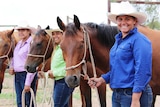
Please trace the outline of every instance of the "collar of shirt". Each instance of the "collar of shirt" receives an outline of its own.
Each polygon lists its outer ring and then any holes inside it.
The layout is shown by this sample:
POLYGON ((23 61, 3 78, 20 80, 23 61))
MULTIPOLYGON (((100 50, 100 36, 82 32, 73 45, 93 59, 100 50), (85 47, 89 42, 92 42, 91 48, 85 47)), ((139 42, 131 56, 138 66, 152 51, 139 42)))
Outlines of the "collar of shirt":
MULTIPOLYGON (((137 32, 137 27, 135 27, 131 30, 130 30, 128 34, 124 39, 132 35, 137 32)), ((118 40, 122 39, 122 32, 121 32, 119 33, 115 36, 115 39, 118 40)))
POLYGON ((32 41, 32 37, 30 35, 29 38, 22 44, 22 40, 19 40, 21 41, 17 44, 21 44, 23 45, 20 45, 21 48, 22 46, 23 48, 24 44, 29 43, 32 41))

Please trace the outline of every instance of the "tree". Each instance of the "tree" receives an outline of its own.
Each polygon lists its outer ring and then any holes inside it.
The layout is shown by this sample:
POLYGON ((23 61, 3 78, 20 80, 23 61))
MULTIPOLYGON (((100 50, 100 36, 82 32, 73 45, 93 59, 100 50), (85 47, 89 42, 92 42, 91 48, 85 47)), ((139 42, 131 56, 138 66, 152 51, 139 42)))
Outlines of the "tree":
POLYGON ((159 10, 160 12, 159 4, 144 4, 138 5, 140 4, 133 4, 137 9, 138 11, 145 12, 147 15, 147 22, 146 20, 145 25, 153 29, 160 29, 160 20, 159 16, 160 18, 159 10))

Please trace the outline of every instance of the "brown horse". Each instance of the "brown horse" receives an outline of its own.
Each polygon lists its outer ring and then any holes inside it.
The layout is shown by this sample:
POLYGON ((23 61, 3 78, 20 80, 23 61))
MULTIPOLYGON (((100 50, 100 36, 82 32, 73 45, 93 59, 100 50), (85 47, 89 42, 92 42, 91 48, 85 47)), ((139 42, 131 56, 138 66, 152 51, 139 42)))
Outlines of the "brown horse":
MULTIPOLYGON (((34 71, 35 73, 37 68, 40 64, 44 65, 49 58, 50 58, 53 51, 54 42, 52 38, 53 37, 51 37, 46 33, 44 29, 40 29, 35 35, 35 38, 34 36, 33 41, 30 48, 30 53, 29 51, 28 57, 26 62, 25 67, 27 71, 33 73, 34 71)), ((50 63, 49 61, 48 64, 45 65, 50 65, 50 63)))
POLYGON ((153 96, 153 102, 152 107, 154 107, 154 106, 156 99, 156 95, 160 95, 160 77, 159 79, 160 75, 160 66, 159 68, 160 62, 160 41, 159 43, 160 39, 160 31, 158 30, 154 30, 149 28, 145 26, 138 26, 138 30, 142 33, 146 35, 150 40, 152 43, 152 51, 153 49, 152 58, 152 77, 150 82, 151 88, 152 86, 153 96))
POLYGON ((12 55, 13 49, 15 45, 16 39, 13 35, 12 37, 12 35, 14 31, 15 30, 4 30, 6 31, 1 31, 0 34, 0 94, 3 87, 4 74, 6 69, 7 68, 9 59, 12 55))
MULTIPOLYGON (((75 87, 80 85, 81 91, 83 88, 84 92, 81 92, 82 96, 82 100, 84 105, 81 106, 84 107, 91 107, 92 105, 90 98, 91 100, 91 90, 88 84, 87 85, 87 80, 83 80, 85 79, 81 77, 81 74, 83 74, 82 69, 85 64, 86 61, 87 63, 87 67, 89 67, 87 73, 90 78, 94 76, 94 72, 92 72, 92 65, 94 64, 92 60, 92 56, 93 56, 95 63, 97 77, 98 77, 102 76, 100 75, 106 73, 109 69, 109 51, 115 40, 114 41, 114 36, 119 32, 117 28, 117 27, 114 26, 98 25, 94 23, 89 23, 81 24, 77 16, 74 15, 74 23, 69 23, 66 27, 60 18, 58 16, 57 21, 60 28, 60 29, 64 31, 63 40, 62 38, 61 46, 66 64, 66 75, 65 80, 69 87, 75 87)), ((101 107, 106 107, 106 85, 104 82, 104 84, 99 87, 98 86, 98 90, 100 101, 101 107)))
MULTIPOLYGON (((59 17, 57 17, 57 21, 60 28, 60 29, 64 31, 63 40, 61 43, 61 47, 63 52, 64 58, 66 62, 66 71, 67 69, 66 78, 66 83, 71 87, 75 87, 81 84, 81 80, 82 69, 84 62, 90 62, 91 64, 91 60, 89 52, 89 44, 91 44, 92 51, 94 60, 95 61, 95 65, 98 69, 104 73, 106 73, 109 69, 109 53, 110 49, 114 43, 115 41, 114 36, 118 33, 118 29, 116 27, 104 25, 98 25, 93 23, 89 23, 81 24, 77 16, 74 15, 74 23, 71 23, 66 26, 65 25, 59 17), (87 43, 87 39, 90 39, 90 43, 87 43), (86 48, 86 43, 87 45, 87 47, 86 48)), ((144 33, 147 37, 151 40, 153 48, 153 63, 152 72, 153 70, 152 76, 153 74, 150 84, 153 90, 154 98, 153 107, 154 107, 155 100, 156 96, 160 94, 160 71, 159 73, 160 67, 159 69, 160 61, 160 41, 159 43, 160 38, 159 33, 160 35, 160 31, 156 31, 145 27, 139 26, 138 28, 140 32, 144 33)), ((90 100, 89 101, 90 98, 86 96, 85 100, 87 105, 87 107, 91 107, 91 105, 87 104, 90 100)), ((90 92, 90 88, 86 85, 85 90, 86 92, 90 92)), ((102 91, 103 95, 104 97, 105 95, 105 90, 102 91)), ((106 106, 101 103, 102 107, 106 106)), ((105 102, 105 99, 102 100, 105 102)), ((88 76, 92 77, 91 75, 88 76)), ((98 75, 98 70, 97 73, 98 75)))
MULTIPOLYGON (((43 70, 42 71, 46 71, 50 70, 51 57, 54 47, 54 41, 52 37, 48 35, 45 31, 45 29, 41 29, 36 32, 38 33, 36 33, 30 48, 30 53, 29 51, 28 57, 26 62, 25 67, 27 71, 32 73, 35 72, 36 72, 36 68, 38 67, 38 71, 41 71, 41 68, 42 70, 44 66, 46 68, 43 70)), ((72 107, 72 97, 71 95, 70 100, 69 107, 72 107)))

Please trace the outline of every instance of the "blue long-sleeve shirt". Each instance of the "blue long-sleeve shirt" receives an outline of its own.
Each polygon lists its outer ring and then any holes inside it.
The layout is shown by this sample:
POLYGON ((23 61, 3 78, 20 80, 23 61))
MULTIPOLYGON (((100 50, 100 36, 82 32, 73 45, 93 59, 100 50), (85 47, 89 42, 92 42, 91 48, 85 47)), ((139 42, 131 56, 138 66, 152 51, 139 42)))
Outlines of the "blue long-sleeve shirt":
POLYGON ((117 34, 115 38, 116 39, 115 43, 111 49, 110 52, 110 71, 107 73, 102 75, 102 78, 104 78, 106 82, 106 83, 110 83, 110 87, 114 89, 115 88, 133 88, 133 92, 141 92, 149 82, 151 78, 152 72, 151 67, 152 69, 152 48, 151 43, 142 33, 138 32, 137 28, 134 28, 134 29, 130 31, 128 35, 124 38, 122 40, 122 33, 117 34))

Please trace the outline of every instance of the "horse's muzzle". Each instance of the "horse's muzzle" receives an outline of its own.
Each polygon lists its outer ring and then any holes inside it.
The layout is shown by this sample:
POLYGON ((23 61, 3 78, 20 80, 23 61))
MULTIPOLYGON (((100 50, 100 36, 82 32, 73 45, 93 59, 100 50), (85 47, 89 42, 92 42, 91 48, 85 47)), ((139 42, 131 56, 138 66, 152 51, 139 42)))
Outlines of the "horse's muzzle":
POLYGON ((26 65, 25 68, 27 72, 31 73, 35 73, 36 71, 36 67, 34 67, 26 65))
POLYGON ((67 76, 65 77, 65 81, 68 86, 68 87, 73 88, 74 88, 80 85, 80 77, 78 77, 74 75, 75 76, 67 76))

